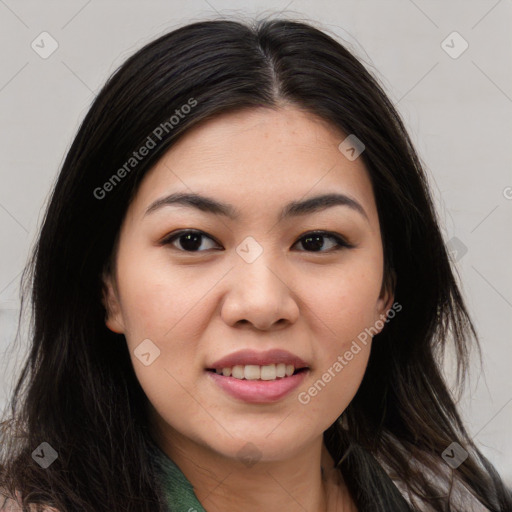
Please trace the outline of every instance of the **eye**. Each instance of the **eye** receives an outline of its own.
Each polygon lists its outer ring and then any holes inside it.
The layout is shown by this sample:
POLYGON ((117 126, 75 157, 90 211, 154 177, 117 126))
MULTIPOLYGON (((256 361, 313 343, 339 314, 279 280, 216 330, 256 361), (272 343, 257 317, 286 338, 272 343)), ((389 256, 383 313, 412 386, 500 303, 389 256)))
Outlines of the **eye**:
POLYGON ((201 231, 195 230, 183 230, 173 234, 162 241, 162 245, 173 245, 175 241, 181 245, 181 249, 177 247, 180 250, 187 252, 203 252, 204 248, 200 251, 198 250, 202 245, 202 239, 204 238, 214 242, 214 240, 201 231))
MULTIPOLYGON (((304 234, 294 245, 301 243, 303 247, 307 248, 306 252, 331 252, 339 250, 343 248, 352 248, 354 246, 345 241, 341 236, 330 232, 322 231, 316 231, 304 234), (329 247, 329 243, 325 244, 324 239, 329 239, 331 247, 329 247)), ((212 249, 212 247, 200 250, 204 238, 218 245, 213 238, 198 230, 182 230, 170 235, 161 242, 162 245, 173 245, 179 250, 183 252, 202 252, 205 250, 212 249), (181 247, 174 245, 177 242, 181 247)))
POLYGON ((337 251, 343 248, 352 248, 354 246, 345 241, 342 237, 336 234, 324 231, 316 231, 314 232, 307 233, 301 237, 295 245, 301 243, 303 247, 310 248, 305 252, 330 252, 337 251), (327 244, 328 250, 323 250, 326 246, 323 239, 330 239, 331 242, 327 244))

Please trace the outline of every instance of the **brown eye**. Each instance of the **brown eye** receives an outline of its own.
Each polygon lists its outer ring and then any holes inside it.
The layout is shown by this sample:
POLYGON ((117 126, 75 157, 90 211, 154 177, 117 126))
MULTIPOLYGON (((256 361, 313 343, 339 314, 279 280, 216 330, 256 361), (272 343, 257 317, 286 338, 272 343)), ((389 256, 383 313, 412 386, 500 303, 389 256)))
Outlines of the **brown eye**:
POLYGON ((212 249, 210 248, 199 250, 203 245, 205 239, 209 240, 215 243, 214 240, 201 231, 193 230, 184 230, 173 234, 162 242, 163 245, 171 245, 184 252, 203 252, 205 250, 212 249), (180 245, 175 245, 175 242, 180 245))
POLYGON ((306 252, 331 252, 339 250, 343 248, 349 248, 354 247, 349 244, 339 236, 333 233, 322 231, 308 233, 302 236, 297 243, 302 244, 302 247, 306 249, 306 252), (327 238, 331 242, 324 242, 327 238))
MULTIPOLYGON (((162 245, 171 245, 175 248, 183 252, 204 252, 211 249, 217 249, 220 247, 215 240, 201 231, 197 230, 181 230, 170 235, 162 241, 162 245), (205 241, 213 242, 214 247, 204 247, 205 241)), ((302 248, 307 252, 317 252, 322 253, 338 251, 344 248, 351 248, 354 246, 347 242, 340 236, 334 233, 321 231, 306 233, 293 245, 301 244, 302 248)))

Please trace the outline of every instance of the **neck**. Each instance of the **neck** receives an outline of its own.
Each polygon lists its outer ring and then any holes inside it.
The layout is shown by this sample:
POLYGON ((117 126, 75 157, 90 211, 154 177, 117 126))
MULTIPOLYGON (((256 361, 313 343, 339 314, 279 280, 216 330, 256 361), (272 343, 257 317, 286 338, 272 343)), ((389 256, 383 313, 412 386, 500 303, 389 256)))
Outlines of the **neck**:
MULTIPOLYGON (((193 486, 197 497, 207 512, 223 512, 227 510, 244 510, 244 512, 281 512, 285 510, 289 512, 326 512, 328 504, 327 492, 339 494, 345 500, 349 495, 339 489, 328 488, 328 483, 323 479, 321 468, 327 473, 332 469, 334 463, 323 443, 323 437, 316 438, 309 444, 287 458, 282 460, 270 460, 263 458, 255 462, 226 457, 203 445, 199 444, 171 429, 167 425, 165 431, 154 429, 154 438, 160 447, 178 466, 193 486)), ((340 510, 345 510, 345 504, 336 499, 340 510)))

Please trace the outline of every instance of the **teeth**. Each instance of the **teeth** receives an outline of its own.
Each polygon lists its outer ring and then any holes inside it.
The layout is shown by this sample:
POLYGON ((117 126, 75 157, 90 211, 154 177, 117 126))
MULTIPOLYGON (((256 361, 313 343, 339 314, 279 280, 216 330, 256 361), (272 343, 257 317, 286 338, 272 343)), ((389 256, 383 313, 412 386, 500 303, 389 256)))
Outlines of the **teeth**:
POLYGON ((233 367, 231 373, 232 373, 232 377, 239 379, 244 379, 244 367, 239 365, 237 365, 233 367))
POLYGON ((276 367, 275 363, 270 365, 262 366, 261 369, 261 377, 260 375, 261 380, 275 380, 277 376, 276 367))
POLYGON ((221 374, 226 377, 232 377, 237 379, 254 380, 264 380, 268 381, 286 377, 292 376, 295 370, 294 365, 287 365, 283 363, 260 366, 258 365, 237 365, 231 368, 227 367, 215 370, 216 374, 221 374))
POLYGON ((256 380, 260 379, 261 375, 261 373, 260 366, 256 365, 245 365, 244 370, 244 376, 246 380, 256 380))

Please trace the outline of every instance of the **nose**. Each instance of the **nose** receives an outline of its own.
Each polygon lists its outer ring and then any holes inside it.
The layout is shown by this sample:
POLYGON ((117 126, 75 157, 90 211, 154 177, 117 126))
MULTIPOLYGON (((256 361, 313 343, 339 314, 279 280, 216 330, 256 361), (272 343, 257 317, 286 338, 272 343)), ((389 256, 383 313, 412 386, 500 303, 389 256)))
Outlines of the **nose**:
POLYGON ((232 327, 244 325, 260 330, 283 328, 298 321, 299 309, 295 293, 291 287, 290 280, 287 275, 275 262, 275 257, 266 256, 265 252, 252 263, 241 261, 229 274, 228 290, 221 308, 221 315, 224 321, 232 327))

